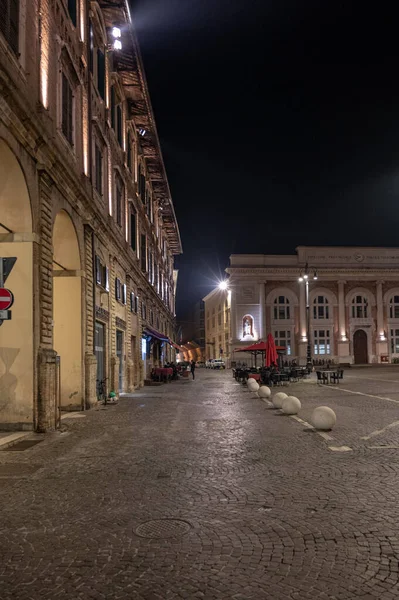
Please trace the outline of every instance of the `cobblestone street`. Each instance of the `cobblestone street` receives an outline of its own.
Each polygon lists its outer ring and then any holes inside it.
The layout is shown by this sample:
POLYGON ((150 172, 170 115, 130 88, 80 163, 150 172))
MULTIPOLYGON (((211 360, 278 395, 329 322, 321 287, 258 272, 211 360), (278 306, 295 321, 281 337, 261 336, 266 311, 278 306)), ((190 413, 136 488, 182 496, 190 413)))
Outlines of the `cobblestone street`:
POLYGON ((349 369, 340 386, 318 386, 314 381, 292 384, 288 390, 302 401, 301 419, 308 422, 313 406, 329 405, 337 412, 337 428, 325 438, 297 420, 284 416, 234 381, 230 372, 214 372, 198 368, 195 381, 183 381, 144 389, 114 405, 64 418, 65 431, 46 436, 30 435, 23 440, 44 440, 20 453, 11 446, 0 452, 0 600, 77 599, 162 599, 307 600, 322 599, 393 600, 399 597, 399 367, 382 369, 349 369))

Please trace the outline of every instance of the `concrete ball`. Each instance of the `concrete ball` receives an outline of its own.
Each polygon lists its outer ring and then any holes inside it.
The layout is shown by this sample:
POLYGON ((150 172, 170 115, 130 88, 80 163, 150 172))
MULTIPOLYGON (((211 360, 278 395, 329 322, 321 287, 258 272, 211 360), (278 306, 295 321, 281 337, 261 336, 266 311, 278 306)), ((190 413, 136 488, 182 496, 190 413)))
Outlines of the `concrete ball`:
POLYGON ((323 430, 327 431, 332 429, 336 423, 336 415, 334 411, 330 408, 326 406, 321 406, 314 409, 311 418, 311 422, 315 429, 319 430, 323 430))
POLYGON ((282 403, 282 412, 285 414, 290 415, 294 415, 298 414, 298 413, 301 408, 301 403, 299 399, 293 396, 286 396, 288 397, 284 399, 282 403))
POLYGON ((284 399, 288 397, 288 396, 286 393, 282 392, 278 392, 273 396, 272 401, 275 408, 281 408, 283 403, 284 399))
POLYGON ((251 392, 257 392, 259 389, 259 385, 256 381, 252 379, 253 380, 248 380, 252 382, 248 384, 248 386, 251 392))
POLYGON ((269 387, 265 386, 261 386, 258 392, 259 397, 262 398, 269 398, 271 395, 271 391, 269 387))

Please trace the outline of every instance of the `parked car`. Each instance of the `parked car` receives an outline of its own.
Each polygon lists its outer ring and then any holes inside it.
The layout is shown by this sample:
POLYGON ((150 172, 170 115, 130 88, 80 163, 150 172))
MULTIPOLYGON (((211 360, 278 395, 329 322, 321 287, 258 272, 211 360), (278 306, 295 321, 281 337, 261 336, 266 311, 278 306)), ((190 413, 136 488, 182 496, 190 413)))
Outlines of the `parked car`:
POLYGON ((212 364, 214 359, 208 359, 205 364, 205 367, 208 368, 212 368, 212 364))
POLYGON ((196 367, 200 368, 204 368, 206 365, 206 363, 202 361, 197 361, 196 363, 196 367))
POLYGON ((211 368, 214 369, 224 369, 226 368, 225 363, 222 359, 214 359, 212 362, 211 368))

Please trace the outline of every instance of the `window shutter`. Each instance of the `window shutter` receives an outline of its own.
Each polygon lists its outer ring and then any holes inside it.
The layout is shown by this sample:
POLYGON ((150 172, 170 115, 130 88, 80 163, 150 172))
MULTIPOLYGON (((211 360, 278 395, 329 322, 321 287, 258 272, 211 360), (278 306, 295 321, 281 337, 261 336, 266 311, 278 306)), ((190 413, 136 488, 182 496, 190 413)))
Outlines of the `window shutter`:
POLYGON ((136 217, 135 213, 132 212, 130 216, 130 233, 131 237, 130 241, 131 247, 133 251, 136 251, 136 217))
POLYGON ((96 279, 96 283, 101 285, 102 281, 101 272, 101 264, 100 259, 97 255, 95 258, 95 267, 96 279))
POLYGON ((127 302, 127 288, 126 284, 123 284, 122 287, 122 302, 125 306, 127 302))
POLYGON ((120 281, 117 277, 115 280, 115 297, 118 302, 120 299, 120 291, 121 293, 120 286, 120 281))
POLYGON ((108 267, 105 266, 105 288, 108 292, 109 290, 109 271, 108 267))
POLYGON ((91 73, 93 74, 94 64, 94 43, 93 26, 91 22, 90 21, 89 30, 89 68, 91 73))
POLYGON ((117 138, 120 145, 122 145, 122 109, 121 105, 117 105, 117 138))
POLYGON ((105 54, 99 49, 97 49, 97 72, 98 90, 102 99, 105 100, 105 54))
POLYGON ((132 291, 130 294, 130 311, 133 312, 134 306, 134 295, 132 291))
POLYGON ((137 296, 135 296, 135 304, 134 309, 135 307, 135 313, 138 313, 139 305, 139 300, 137 296))
POLYGON ((115 130, 115 89, 113 85, 111 88, 111 125, 114 130, 115 130))

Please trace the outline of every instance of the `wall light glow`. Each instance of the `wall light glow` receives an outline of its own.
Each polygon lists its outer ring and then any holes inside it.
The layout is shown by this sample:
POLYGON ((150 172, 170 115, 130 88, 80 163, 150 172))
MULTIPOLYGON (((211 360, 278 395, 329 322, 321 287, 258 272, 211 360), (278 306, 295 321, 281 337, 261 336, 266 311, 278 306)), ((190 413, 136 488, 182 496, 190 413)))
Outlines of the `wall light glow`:
POLYGON ((80 17, 80 38, 83 43, 85 40, 85 8, 86 0, 80 0, 80 5, 79 9, 80 17))
POLYGON ((49 18, 46 12, 45 15, 41 14, 40 23, 40 92, 42 105, 47 109, 49 105, 48 94, 49 55, 50 51, 49 30, 50 30, 48 22, 49 18))

